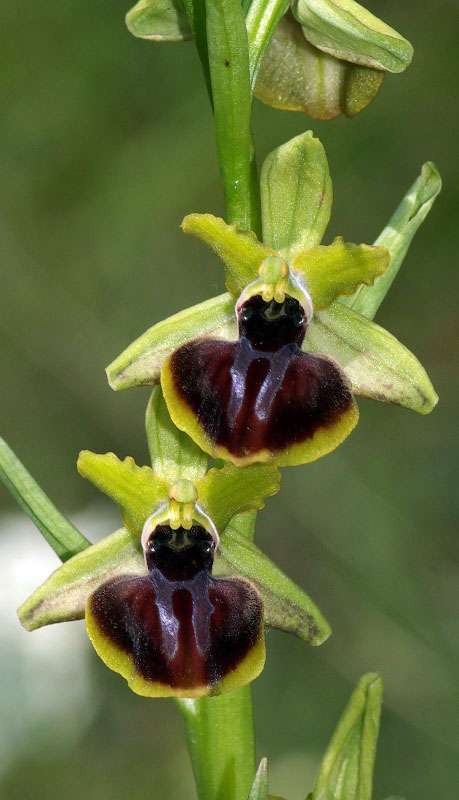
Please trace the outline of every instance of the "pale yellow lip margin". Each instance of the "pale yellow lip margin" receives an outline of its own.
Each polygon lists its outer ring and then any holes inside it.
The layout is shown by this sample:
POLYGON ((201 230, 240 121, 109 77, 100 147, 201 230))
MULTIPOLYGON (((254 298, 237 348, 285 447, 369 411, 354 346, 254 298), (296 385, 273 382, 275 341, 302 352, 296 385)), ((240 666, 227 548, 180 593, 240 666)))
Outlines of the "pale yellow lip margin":
POLYGON ((137 674, 135 670, 132 657, 115 647, 110 641, 100 630, 90 608, 91 596, 86 607, 85 623, 88 635, 97 653, 106 666, 118 673, 127 680, 129 688, 136 694, 146 697, 179 697, 192 699, 208 695, 218 695, 240 687, 254 680, 261 672, 264 666, 266 656, 263 625, 258 641, 236 668, 225 676, 218 685, 211 686, 205 685, 189 689, 176 689, 158 682, 149 682, 137 674))
MULTIPOLYGON (((343 413, 337 422, 326 428, 318 429, 311 438, 299 443, 293 444, 277 454, 265 449, 249 456, 236 457, 223 447, 216 446, 206 434, 199 423, 198 419, 176 391, 174 383, 174 379, 170 365, 173 354, 164 363, 161 373, 161 383, 164 396, 171 417, 174 423, 180 430, 184 431, 206 452, 215 457, 222 458, 238 466, 245 466, 254 463, 262 463, 275 465, 281 467, 298 465, 312 462, 332 451, 342 443, 356 426, 359 418, 358 407, 354 398, 348 410, 343 413)), ((348 382, 344 375, 344 381, 348 382)))

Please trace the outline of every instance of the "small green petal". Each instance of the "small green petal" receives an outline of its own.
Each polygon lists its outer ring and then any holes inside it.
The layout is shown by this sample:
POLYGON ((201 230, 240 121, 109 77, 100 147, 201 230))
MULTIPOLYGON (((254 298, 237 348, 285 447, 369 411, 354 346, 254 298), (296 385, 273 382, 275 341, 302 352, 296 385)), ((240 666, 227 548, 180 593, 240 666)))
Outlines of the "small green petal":
POLYGON ((261 173, 261 190, 263 237, 264 242, 275 249, 290 263, 301 251, 309 249, 320 243, 329 221, 332 201, 332 187, 326 155, 322 143, 309 131, 298 136, 271 152, 265 159, 261 173))
POLYGON ((271 627, 280 629, 296 636, 314 646, 322 644, 329 636, 331 632, 329 624, 309 596, 280 570, 266 555, 261 552, 239 528, 241 520, 233 520, 222 537, 216 555, 214 570, 215 575, 241 575, 253 583, 259 591, 263 599, 265 623, 271 627))
POLYGON ((237 339, 237 330, 234 307, 234 299, 226 293, 186 309, 158 323, 148 330, 130 345, 106 370, 109 383, 112 389, 119 390, 142 385, 152 385, 158 382, 163 364, 170 354, 177 348, 191 339, 204 336, 229 339, 237 339))
POLYGON ((427 162, 423 166, 419 176, 410 188, 391 218, 388 224, 376 241, 375 245, 382 245, 389 250, 391 258, 390 265, 386 273, 371 287, 362 286, 354 296, 340 300, 351 308, 369 319, 373 319, 387 293, 403 262, 415 233, 425 219, 441 189, 442 184, 440 176, 433 162, 427 162))
POLYGON ((331 739, 321 764, 312 796, 312 800, 329 800, 334 797, 338 800, 371 800, 374 765, 379 728, 383 685, 382 679, 377 673, 368 673, 361 678, 348 703, 331 739))
POLYGON ((248 800, 268 800, 268 776, 267 759, 263 758, 260 762, 255 778, 248 796, 248 800))
POLYGON ((108 579, 123 574, 144 574, 146 570, 139 538, 122 528, 68 560, 51 575, 23 604, 18 610, 18 615, 23 627, 30 631, 49 624, 84 618, 87 601, 92 592, 108 579))
POLYGON ((438 397, 424 369, 415 356, 387 331, 339 302, 335 302, 329 309, 314 316, 308 328, 303 349, 309 352, 323 353, 332 357, 343 369, 350 381, 355 394, 384 402, 394 403, 424 414, 429 413, 437 403, 438 397))
POLYGON ((79 473, 84 477, 89 479, 98 488, 106 494, 119 506, 123 522, 126 528, 134 534, 141 535, 145 521, 160 504, 168 500, 168 484, 161 478, 153 473, 150 467, 138 467, 130 456, 121 461, 113 452, 102 455, 95 454, 89 451, 81 451, 77 464, 79 473))
POLYGON ((413 53, 412 45, 398 33, 353 0, 294 0, 292 7, 293 14, 301 25, 305 36, 313 45, 338 58, 365 66, 396 73, 401 72, 410 64, 413 53))
POLYGON ((229 225, 222 219, 209 214, 190 214, 183 219, 182 226, 183 231, 200 239, 222 260, 225 268, 225 282, 229 292, 237 298, 248 284, 256 279, 259 267, 266 257, 275 254, 275 251, 258 241, 256 235, 250 231, 240 231, 234 223, 229 225))
POLYGON ((389 265, 390 259, 389 251, 383 247, 374 247, 364 244, 357 245, 349 243, 345 243, 342 237, 337 237, 331 245, 319 245, 298 255, 292 265, 293 272, 300 272, 304 279, 313 303, 314 311, 326 310, 339 295, 350 295, 354 293, 359 285, 363 283, 369 286, 373 285, 375 279, 384 274, 389 265))
POLYGON ((136 37, 156 41, 183 41, 193 37, 182 2, 178 0, 140 0, 127 14, 125 19, 128 30, 136 37))
POLYGON ((218 532, 222 534, 233 517, 238 514, 259 510, 264 507, 265 499, 277 493, 280 486, 280 474, 276 467, 257 464, 248 467, 238 468, 228 464, 221 469, 215 468, 209 471, 206 476, 196 483, 199 503, 212 520, 218 532))
POLYGON ((357 65, 336 58, 316 48, 305 39, 300 25, 289 11, 279 22, 262 62, 255 89, 255 96, 263 102, 276 108, 305 112, 315 119, 325 120, 334 118, 341 113, 352 117, 367 106, 374 98, 378 92, 383 80, 384 72, 357 65))
POLYGON ((161 388, 158 386, 154 388, 147 407, 146 416, 146 431, 153 472, 165 480, 169 487, 180 479, 188 479, 194 483, 205 475, 207 470, 207 456, 193 441, 188 435, 178 429, 172 422, 162 394, 161 388))

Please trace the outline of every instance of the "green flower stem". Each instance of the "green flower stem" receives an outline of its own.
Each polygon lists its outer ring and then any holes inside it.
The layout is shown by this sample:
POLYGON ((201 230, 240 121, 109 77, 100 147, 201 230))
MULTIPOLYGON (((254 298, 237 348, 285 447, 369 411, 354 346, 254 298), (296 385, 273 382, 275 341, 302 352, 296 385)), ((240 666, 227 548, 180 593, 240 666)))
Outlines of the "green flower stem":
POLYGON ((249 54, 249 64, 251 88, 252 94, 254 90, 258 73, 263 57, 278 23, 287 10, 289 5, 289 0, 253 0, 249 8, 246 18, 246 24, 248 40, 249 54))
POLYGON ((261 219, 259 187, 254 149, 250 130, 251 100, 248 43, 244 17, 239 0, 206 0, 206 20, 209 62, 214 108, 217 150, 224 190, 227 222, 237 222, 241 229, 254 231, 261 235, 261 219))
POLYGON ((85 549, 91 544, 56 508, 6 443, 0 437, 0 478, 18 504, 34 523, 48 543, 63 562, 85 549))

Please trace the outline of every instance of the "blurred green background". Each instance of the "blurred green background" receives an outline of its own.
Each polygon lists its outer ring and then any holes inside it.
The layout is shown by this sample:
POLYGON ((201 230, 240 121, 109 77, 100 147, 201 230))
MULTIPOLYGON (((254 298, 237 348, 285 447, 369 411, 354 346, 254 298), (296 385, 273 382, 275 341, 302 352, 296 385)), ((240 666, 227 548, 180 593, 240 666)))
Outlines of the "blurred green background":
MULTIPOLYGON (((258 754, 270 757, 272 793, 302 800, 312 786, 318 761, 354 683, 367 670, 381 670, 385 679, 385 701, 375 779, 374 800, 396 793, 409 800, 456 799, 459 784, 458 651, 455 464, 458 450, 453 416, 457 403, 457 267, 453 240, 457 235, 457 101, 455 97, 458 9, 456 0, 431 0, 420 8, 409 0, 374 0, 366 5, 413 41, 416 60, 403 76, 388 76, 376 101, 355 119, 321 123, 254 103, 254 130, 259 160, 274 146, 311 127, 325 144, 334 184, 335 204, 326 242, 339 233, 350 241, 373 241, 426 160, 435 161, 445 185, 377 319, 416 353, 430 373, 442 401, 429 418, 400 409, 361 400, 361 425, 337 452, 310 466, 284 471, 282 492, 258 519, 257 542, 310 593, 333 625, 334 636, 318 650, 276 631, 268 634, 268 666, 253 686, 258 754)), ((222 269, 209 251, 180 232, 180 219, 189 211, 223 212, 210 111, 193 45, 157 45, 132 39, 123 25, 126 4, 117 0, 17 3, 3 3, 1 30, 1 158, 0 430, 56 504, 76 518, 90 538, 108 533, 118 524, 113 510, 74 470, 78 450, 111 451, 148 463, 142 421, 148 390, 111 393, 103 369, 133 338, 159 319, 223 290, 222 269)), ((5 800, 195 798, 180 720, 172 702, 143 700, 128 691, 122 678, 108 671, 89 648, 81 622, 27 635, 14 618, 14 607, 58 564, 37 532, 33 533, 1 490, 2 603, 0 797, 5 800)))

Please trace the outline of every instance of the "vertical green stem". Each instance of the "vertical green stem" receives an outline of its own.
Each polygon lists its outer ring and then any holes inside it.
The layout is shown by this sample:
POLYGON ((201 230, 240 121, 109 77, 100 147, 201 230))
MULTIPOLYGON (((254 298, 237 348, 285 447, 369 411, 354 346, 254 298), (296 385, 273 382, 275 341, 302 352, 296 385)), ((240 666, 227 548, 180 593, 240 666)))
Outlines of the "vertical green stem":
POLYGON ((209 63, 213 100, 217 150, 223 183, 227 220, 238 224, 243 229, 252 229, 260 236, 261 230, 260 195, 255 156, 250 127, 251 101, 248 44, 244 17, 239 0, 206 0, 206 23, 209 63))

